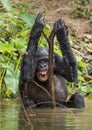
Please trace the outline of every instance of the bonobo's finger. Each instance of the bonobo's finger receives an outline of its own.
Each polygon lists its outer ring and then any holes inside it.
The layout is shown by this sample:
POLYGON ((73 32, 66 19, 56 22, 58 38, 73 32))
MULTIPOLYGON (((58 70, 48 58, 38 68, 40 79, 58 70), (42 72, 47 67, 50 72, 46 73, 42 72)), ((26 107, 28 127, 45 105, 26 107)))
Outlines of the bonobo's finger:
POLYGON ((41 13, 38 13, 37 17, 36 18, 35 23, 38 24, 45 25, 44 17, 43 17, 41 13))
POLYGON ((36 22, 40 20, 42 16, 42 14, 40 13, 38 13, 36 18, 36 22))
POLYGON ((62 31, 66 31, 68 34, 68 27, 65 23, 63 19, 58 19, 60 20, 56 21, 53 27, 53 28, 55 32, 62 31))
POLYGON ((60 23, 63 29, 65 27, 65 23, 63 19, 60 19, 60 23))
POLYGON ((37 19, 40 19, 38 18, 42 17, 42 13, 38 13, 37 15, 37 19))
POLYGON ((58 26, 58 30, 64 30, 65 26, 65 23, 63 19, 59 19, 57 22, 58 26))
POLYGON ((65 24, 63 19, 58 19, 60 20, 56 21, 53 27, 54 31, 57 32, 59 30, 64 29, 64 26, 65 24))
POLYGON ((62 28, 65 28, 63 29, 68 30, 68 26, 66 25, 64 20, 62 19, 61 18, 61 22, 62 28))
POLYGON ((57 22, 57 29, 58 31, 61 27, 60 22, 60 18, 57 22))
POLYGON ((44 25, 45 24, 44 17, 41 17, 40 19, 40 23, 42 23, 44 25))

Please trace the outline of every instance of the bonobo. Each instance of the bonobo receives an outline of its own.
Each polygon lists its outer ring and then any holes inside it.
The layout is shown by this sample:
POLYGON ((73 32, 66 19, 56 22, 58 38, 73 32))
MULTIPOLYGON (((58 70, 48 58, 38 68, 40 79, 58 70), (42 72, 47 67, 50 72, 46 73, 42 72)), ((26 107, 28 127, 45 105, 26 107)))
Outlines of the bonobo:
MULTIPOLYGON (((35 22, 32 28, 26 52, 23 57, 23 59, 21 65, 20 75, 19 86, 19 91, 23 102, 25 106, 33 106, 50 105, 51 103, 51 101, 49 91, 49 85, 48 78, 49 80, 48 71, 48 62, 49 58, 48 49, 43 47, 39 47, 38 49, 38 42, 41 35, 45 26, 45 22, 43 17, 41 13, 39 13, 36 18, 35 22)), ((67 86, 65 80, 72 82, 75 82, 77 79, 77 67, 76 60, 70 46, 70 43, 68 39, 68 30, 63 19, 60 19, 54 23, 53 28, 54 31, 62 53, 62 58, 56 53, 55 52, 53 56, 53 60, 54 68, 53 66, 55 93, 55 98, 57 106, 61 104, 66 106, 67 107, 77 108, 81 108, 85 107, 84 99, 81 94, 77 93, 71 96, 71 97, 68 102, 67 99, 68 93, 67 86)))

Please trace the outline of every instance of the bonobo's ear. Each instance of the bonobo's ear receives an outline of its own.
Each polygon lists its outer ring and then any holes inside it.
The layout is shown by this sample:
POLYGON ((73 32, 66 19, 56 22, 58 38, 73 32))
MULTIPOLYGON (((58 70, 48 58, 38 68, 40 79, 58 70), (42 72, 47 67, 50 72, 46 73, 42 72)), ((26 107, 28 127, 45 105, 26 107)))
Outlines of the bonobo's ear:
POLYGON ((35 21, 35 24, 39 26, 40 25, 41 25, 45 26, 45 21, 43 15, 42 17, 42 13, 38 13, 35 21))

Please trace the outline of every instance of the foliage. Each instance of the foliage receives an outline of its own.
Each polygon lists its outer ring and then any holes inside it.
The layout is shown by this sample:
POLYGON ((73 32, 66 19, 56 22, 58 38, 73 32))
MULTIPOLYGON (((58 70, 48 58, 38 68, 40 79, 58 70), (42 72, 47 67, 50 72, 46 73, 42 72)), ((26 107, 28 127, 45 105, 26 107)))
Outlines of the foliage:
POLYGON ((91 21, 89 22, 92 22, 92 10, 91 6, 87 6, 87 4, 88 0, 76 0, 71 3, 75 6, 74 7, 72 10, 72 17, 75 18, 79 17, 80 18, 85 18, 91 21))
POLYGON ((1 13, 0 28, 0 36, 1 34, 0 41, 0 92, 1 97, 8 97, 12 96, 16 94, 18 89, 19 71, 19 66, 21 59, 22 56, 25 51, 27 44, 27 36, 29 32, 29 27, 32 27, 35 17, 33 15, 21 14, 20 12, 16 14, 15 13, 16 11, 14 7, 13 9, 11 2, 10 4, 10 0, 1 0, 2 6, 1 4, 3 11, 1 13), (25 23, 26 21, 26 25, 25 23))
MULTIPOLYGON (((2 5, 1 3, 0 5, 1 9, 0 22, 0 36, 1 34, 0 41, 0 92, 1 97, 7 97, 16 96, 18 89, 19 70, 19 68, 22 56, 25 52, 28 40, 28 37, 30 32, 30 28, 31 28, 33 24, 35 19, 35 15, 30 15, 32 14, 29 7, 29 4, 11 4, 10 0, 1 0, 2 5)), ((88 64, 85 63, 83 58, 81 56, 77 55, 76 57, 77 57, 79 71, 78 72, 79 74, 77 86, 79 87, 79 91, 85 95, 89 94, 89 98, 90 96, 92 99, 92 87, 91 89, 92 80, 86 80, 84 76, 84 75, 88 75, 87 69, 88 65, 88 64)), ((39 46, 43 46, 48 47, 47 42, 43 35, 42 35, 40 40, 39 42, 39 46)), ((59 49, 56 39, 54 39, 56 44, 54 45, 54 49, 57 53, 61 55, 61 51, 59 49)), ((44 30, 45 34, 48 35, 50 34, 50 30, 51 30, 50 26, 47 24, 44 30)), ((76 87, 74 83, 68 83, 69 87, 69 90, 74 89, 74 91, 76 87)), ((83 3, 86 0, 82 0, 83 3)), ((73 40, 71 39, 70 39, 71 41, 73 40)), ((73 45, 72 48, 74 48, 73 45)), ((72 94, 72 91, 71 92, 72 94)))
MULTIPOLYGON (((87 97, 92 98, 92 78, 90 75, 89 77, 88 71, 89 65, 90 67, 90 63, 92 60, 91 58, 87 56, 87 49, 90 43, 90 39, 88 43, 84 42, 88 39, 84 38, 86 39, 84 40, 80 38, 76 38, 76 39, 72 37, 71 40, 72 38, 73 43, 72 47, 74 52, 75 52, 76 57, 78 65, 78 79, 77 83, 71 83, 73 84, 68 83, 70 93, 80 92, 81 93, 85 96, 89 96, 87 97)), ((92 48, 91 49, 92 51, 92 48)))

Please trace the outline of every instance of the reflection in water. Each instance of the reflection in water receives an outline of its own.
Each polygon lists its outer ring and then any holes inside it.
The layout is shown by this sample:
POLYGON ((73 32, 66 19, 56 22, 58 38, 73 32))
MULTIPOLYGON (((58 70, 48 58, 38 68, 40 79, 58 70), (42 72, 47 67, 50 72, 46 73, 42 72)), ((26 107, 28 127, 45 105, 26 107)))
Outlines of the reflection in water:
POLYGON ((6 101, 2 100, 4 101, 0 101, 0 130, 18 130, 18 116, 17 107, 16 103, 13 103, 16 101, 11 102, 13 101, 4 100, 6 101))
POLYGON ((9 101, 1 101, 0 104, 0 130, 91 130, 92 126, 92 108, 91 110, 92 104, 92 100, 87 100, 86 104, 87 108, 83 111, 76 109, 65 109, 59 108, 55 110, 49 109, 51 108, 43 109, 37 109, 33 110, 34 114, 30 113, 30 117, 33 127, 33 129, 28 125, 25 123, 24 118, 19 115, 21 115, 21 111, 18 104, 20 103, 13 101, 11 101, 7 100, 9 101))

